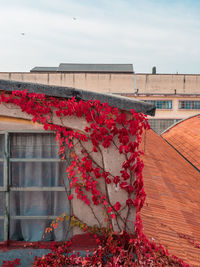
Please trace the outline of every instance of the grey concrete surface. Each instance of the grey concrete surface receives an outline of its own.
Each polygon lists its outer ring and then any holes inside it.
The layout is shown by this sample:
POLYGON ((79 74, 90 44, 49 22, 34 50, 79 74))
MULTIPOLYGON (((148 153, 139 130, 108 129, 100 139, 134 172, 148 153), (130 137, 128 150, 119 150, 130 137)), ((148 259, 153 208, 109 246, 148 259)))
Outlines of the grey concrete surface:
POLYGON ((2 266, 3 261, 12 260, 19 258, 21 261, 21 265, 20 263, 19 267, 27 267, 31 266, 34 260, 35 256, 41 257, 41 256, 50 252, 50 250, 46 249, 13 249, 4 252, 3 250, 0 250, 0 266, 2 266))
POLYGON ((102 103, 108 103, 110 106, 117 107, 122 110, 130 111, 132 109, 139 113, 143 113, 149 115, 154 116, 156 108, 154 105, 144 102, 138 100, 134 98, 130 98, 112 94, 108 94, 95 92, 84 90, 69 87, 53 86, 41 84, 22 82, 3 80, 0 79, 0 91, 4 91, 23 90, 27 88, 28 92, 42 93, 46 95, 51 96, 65 98, 69 98, 76 97, 77 101, 81 99, 85 101, 90 100, 98 100, 102 103))

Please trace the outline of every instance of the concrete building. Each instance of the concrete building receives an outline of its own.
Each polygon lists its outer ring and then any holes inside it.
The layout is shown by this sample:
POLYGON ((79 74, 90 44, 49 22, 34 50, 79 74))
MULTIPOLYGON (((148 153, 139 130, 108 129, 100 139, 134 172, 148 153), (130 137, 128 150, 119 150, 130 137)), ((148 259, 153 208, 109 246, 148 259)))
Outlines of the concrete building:
POLYGON ((17 81, 30 82, 51 85, 72 87, 75 88, 103 93, 117 94, 146 101, 155 104, 157 108, 155 118, 148 117, 152 128, 160 134, 166 129, 178 121, 189 117, 198 114, 200 109, 200 75, 184 74, 156 74, 155 69, 154 70, 154 74, 135 74, 133 68, 132 64, 68 64, 62 63, 57 67, 36 67, 30 70, 30 72, 0 72, 0 79, 17 81))
MULTIPOLYGON (((0 224, 0 264, 5 260, 10 260, 17 257, 21 259, 21 266, 31 266, 34 256, 41 256, 51 251, 46 249, 38 249, 38 242, 33 242, 40 240, 47 224, 61 212, 72 213, 67 199, 63 199, 64 188, 59 182, 58 176, 62 176, 63 167, 54 172, 53 164, 59 165, 63 162, 56 156, 58 151, 54 139, 53 133, 44 131, 42 125, 31 121, 33 115, 26 114, 19 109, 9 104, 1 103, 0 108, 0 224), (51 191, 55 198, 45 197, 51 191), (55 208, 49 210, 50 205, 55 208), (58 200, 60 205, 56 206, 58 200), (33 161, 33 165, 29 164, 33 161)), ((164 134, 163 138, 151 130, 144 136, 140 148, 145 151, 143 156, 144 166, 143 175, 147 198, 141 213, 145 234, 149 239, 162 244, 173 254, 183 259, 192 266, 199 266, 200 258, 198 246, 200 237, 199 227, 200 217, 199 207, 200 181, 199 165, 195 165, 199 158, 199 115, 179 124, 164 134), (189 127, 191 132, 187 135, 192 136, 189 143, 184 134, 189 127), (184 139, 185 150, 181 151, 179 147, 184 139), (172 131, 178 126, 179 131, 172 131), (184 154, 189 149, 189 153, 184 154), (175 143, 171 142, 175 139, 175 143)), ((76 96, 83 100, 98 99, 102 102, 106 102, 128 112, 131 108, 149 115, 153 115, 156 109, 153 105, 136 100, 113 95, 108 95, 69 88, 58 87, 7 81, 3 80, 0 84, 0 91, 8 93, 17 89, 27 89, 31 92, 44 93, 49 96, 68 98, 76 96)), ((124 162, 124 155, 117 156, 115 145, 103 150, 106 170, 112 169, 118 175, 120 163, 124 162)), ((82 206, 78 199, 73 199, 72 205, 75 214, 81 219, 85 219, 89 226, 98 222, 88 207, 82 206)), ((84 132, 86 123, 83 119, 72 116, 66 120, 52 116, 53 123, 84 132)), ((62 224, 50 235, 49 240, 62 240, 66 230, 62 224)), ((76 226, 69 234, 77 237, 76 242, 81 253, 88 248, 89 238, 84 235, 83 237, 87 242, 87 246, 80 247, 80 236, 76 226)), ((122 194, 116 194, 114 188, 108 185, 109 193, 111 201, 122 200, 126 197, 122 194)), ((129 222, 133 225, 135 212, 133 208, 130 213, 129 222)), ((103 220, 102 212, 99 208, 97 214, 99 220, 103 220)), ((97 159, 102 158, 97 153, 97 159)), ((75 148, 80 151, 80 146, 75 148)), ((73 250, 78 250, 76 245, 73 250)))
POLYGON ((181 120, 195 115, 199 113, 200 107, 200 75, 178 74, 136 74, 136 87, 137 89, 135 97, 140 100, 143 100, 156 105, 156 115, 154 119, 149 120, 151 125, 154 130, 160 134, 169 127, 175 123, 181 120))
MULTIPOLYGON (((34 242, 43 241, 63 241, 68 238, 83 235, 83 231, 76 225, 70 225, 69 220, 62 220, 57 227, 43 237, 46 230, 54 219, 64 213, 67 217, 74 216, 88 226, 106 227, 106 216, 103 208, 92 203, 92 193, 86 188, 89 204, 84 203, 79 196, 72 198, 70 204, 67 196, 72 193, 76 195, 76 188, 68 185, 73 181, 67 178, 66 167, 69 166, 70 152, 80 156, 80 160, 85 157, 82 151, 87 151, 94 162, 92 164, 108 174, 112 173, 112 177, 119 175, 126 158, 125 153, 118 153, 119 137, 115 136, 115 143, 108 147, 101 146, 97 151, 92 150, 94 145, 86 130, 92 124, 85 117, 85 113, 80 116, 71 115, 61 117, 56 115, 56 109, 48 114, 49 123, 67 129, 73 129, 76 134, 82 134, 89 139, 84 143, 75 141, 74 149, 66 148, 66 160, 59 158, 59 146, 55 141, 55 131, 45 131, 41 123, 34 123, 33 114, 23 112, 23 108, 11 103, 0 101, 0 266, 4 259, 8 259, 9 254, 3 252, 1 248, 11 248, 13 243, 16 248, 31 246, 34 242)), ((120 96, 110 95, 64 87, 50 86, 0 80, 0 91, 7 95, 17 89, 22 91, 26 89, 31 93, 42 93, 49 97, 54 97, 54 101, 61 99, 68 100, 76 96, 77 100, 87 101, 93 99, 118 108, 131 117, 130 109, 134 109, 139 113, 143 113, 151 115, 155 115, 155 107, 150 104, 120 96)), ((128 218, 125 226, 130 233, 134 232, 135 216, 136 211, 133 205, 129 208, 125 203, 128 198, 135 198, 135 192, 129 192, 116 187, 113 182, 107 184, 104 179, 98 179, 98 190, 103 194, 107 194, 112 205, 119 200, 125 208, 121 209, 121 218, 128 218)), ((120 232, 124 219, 119 222, 111 217, 110 222, 113 226, 114 231, 120 232)), ((76 177, 82 185, 81 189, 82 193, 85 188, 80 169, 76 169, 76 177)), ((135 179, 136 175, 133 170, 130 177, 135 179)), ((20 258, 24 258, 22 251, 20 250, 20 258)), ((26 261, 23 266, 29 266, 26 261)), ((131 138, 135 141, 135 134, 131 138)))

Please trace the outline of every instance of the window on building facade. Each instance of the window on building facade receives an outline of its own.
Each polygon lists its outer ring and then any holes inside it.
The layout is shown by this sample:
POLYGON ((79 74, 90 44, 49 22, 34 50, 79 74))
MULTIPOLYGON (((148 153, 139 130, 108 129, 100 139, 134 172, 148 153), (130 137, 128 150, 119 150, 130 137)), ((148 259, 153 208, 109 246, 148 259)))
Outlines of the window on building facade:
POLYGON ((154 105, 155 105, 157 109, 172 109, 172 100, 141 100, 146 102, 154 105))
MULTIPOLYGON (((55 141, 55 136, 53 133, 35 132, 30 133, 8 132, 1 133, 0 134, 0 241, 7 240, 29 241, 29 242, 41 240, 45 230, 55 218, 63 213, 70 214, 70 208, 65 189, 69 185, 63 183, 66 182, 66 162, 60 160, 58 154, 58 146, 55 141)), ((60 241, 65 239, 68 225, 69 224, 65 221, 59 225, 58 228, 46 236, 44 241, 52 241, 50 240, 60 241)))
POLYGON ((166 130, 166 129, 170 127, 174 124, 181 120, 182 119, 149 119, 148 121, 151 127, 151 129, 152 129, 159 134, 160 134, 166 130))
POLYGON ((200 101, 183 100, 180 100, 179 103, 179 109, 200 109, 200 101))

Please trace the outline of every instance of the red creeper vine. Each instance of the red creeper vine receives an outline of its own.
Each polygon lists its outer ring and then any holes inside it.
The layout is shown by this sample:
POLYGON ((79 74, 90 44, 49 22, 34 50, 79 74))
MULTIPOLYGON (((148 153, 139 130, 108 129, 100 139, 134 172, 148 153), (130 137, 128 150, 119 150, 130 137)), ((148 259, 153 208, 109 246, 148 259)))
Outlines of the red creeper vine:
MULTIPOLYGON (((72 215, 73 221, 80 226, 81 229, 95 233, 95 237, 99 246, 94 252, 83 257, 75 253, 69 254, 70 250, 70 242, 65 243, 64 245, 58 248, 54 248, 51 253, 41 258, 35 260, 34 266, 68 266, 72 265, 87 266, 165 266, 168 264, 172 266, 189 266, 182 261, 174 257, 170 257, 167 251, 161 246, 158 247, 154 242, 150 242, 143 233, 142 228, 142 223, 139 213, 144 203, 146 195, 145 194, 142 174, 143 164, 140 158, 141 153, 139 146, 143 130, 149 129, 149 125, 145 115, 136 113, 133 109, 129 113, 121 111, 115 107, 111 107, 106 103, 101 104, 99 100, 82 101, 84 100, 77 101, 75 97, 68 99, 60 99, 52 97, 48 97, 42 94, 30 93, 26 90, 22 91, 13 91, 12 94, 1 94, 0 99, 0 103, 12 104, 20 107, 21 111, 31 115, 33 121, 42 124, 45 130, 50 130, 56 132, 56 138, 59 143, 59 152, 61 159, 66 160, 66 146, 70 151, 70 155, 71 159, 66 171, 72 193, 68 195, 69 202, 76 198, 80 200, 90 209, 98 224, 96 228, 87 225, 73 214, 72 215), (103 150, 111 147, 115 147, 116 152, 125 157, 120 172, 116 175, 106 169, 104 162, 104 157, 103 150), (84 119, 88 124, 83 131, 66 128, 62 122, 64 118, 69 116, 73 116, 84 119), (124 203, 117 201, 113 203, 108 192, 108 188, 111 184, 118 190, 123 192, 126 198, 124 203), (106 226, 101 223, 94 211, 94 206, 98 206, 105 214, 106 226), (129 216, 134 208, 136 215, 135 223, 130 230, 129 216), (95 153, 99 155, 101 162, 97 161, 94 156, 95 153), (112 222, 115 221, 118 228, 117 233, 112 222), (92 145, 90 150, 86 145, 89 141, 92 145), (103 190, 99 184, 104 184, 103 190), (55 121, 60 122, 55 125, 55 121), (125 211, 125 216, 121 214, 125 211)), ((59 220, 52 224, 57 226, 59 220)))

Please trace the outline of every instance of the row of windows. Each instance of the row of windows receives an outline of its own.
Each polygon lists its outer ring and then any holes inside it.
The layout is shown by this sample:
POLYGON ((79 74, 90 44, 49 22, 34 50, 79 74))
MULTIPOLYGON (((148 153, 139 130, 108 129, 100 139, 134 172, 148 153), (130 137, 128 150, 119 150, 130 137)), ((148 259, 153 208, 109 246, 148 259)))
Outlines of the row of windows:
POLYGON ((155 105, 157 109, 172 109, 172 100, 144 100, 145 102, 155 105))
MULTIPOLYGON (((180 100, 179 103, 179 109, 187 109, 196 110, 200 109, 200 101, 184 100, 180 100)), ((145 102, 150 103, 156 106, 157 109, 172 109, 172 100, 142 100, 145 102)))
POLYGON ((200 109, 200 101, 179 101, 179 109, 200 109))

